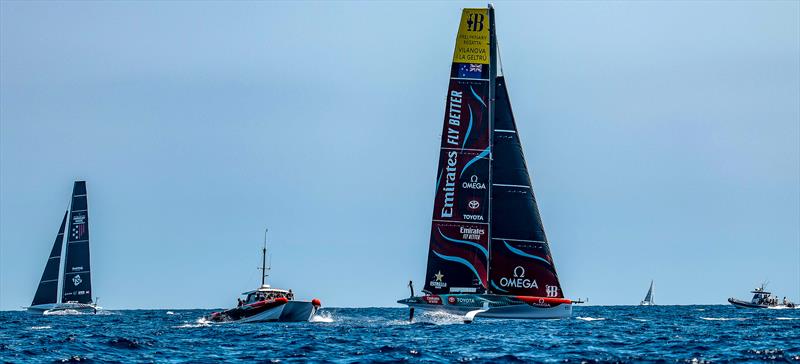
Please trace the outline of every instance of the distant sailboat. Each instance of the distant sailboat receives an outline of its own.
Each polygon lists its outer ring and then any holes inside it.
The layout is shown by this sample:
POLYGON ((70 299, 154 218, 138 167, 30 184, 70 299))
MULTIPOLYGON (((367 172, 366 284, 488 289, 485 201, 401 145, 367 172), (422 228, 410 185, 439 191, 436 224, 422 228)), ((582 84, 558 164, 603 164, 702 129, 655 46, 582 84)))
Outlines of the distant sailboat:
POLYGON ((567 317, 571 315, 573 301, 564 297, 539 212, 511 105, 505 77, 498 75, 497 49, 494 10, 491 5, 487 8, 463 9, 450 74, 441 142, 425 285, 422 296, 415 296, 411 286, 411 297, 397 301, 409 306, 412 319, 414 309, 448 312, 464 316, 467 322, 477 317, 530 319, 567 317))
POLYGON ((655 305, 653 298, 653 280, 651 280, 651 283, 648 291, 643 301, 639 302, 641 306, 650 306, 655 305))
POLYGON ((97 307, 91 298, 91 281, 88 218, 88 207, 85 181, 76 181, 74 184, 70 207, 64 216, 33 300, 30 307, 27 307, 28 312, 43 314, 61 311, 92 312, 96 313, 97 307), (69 228, 66 241, 66 249, 62 249, 67 221, 69 221, 69 228), (64 251, 63 275, 59 270, 62 259, 62 251, 64 251), (59 286, 61 286, 61 294, 59 298, 59 286))

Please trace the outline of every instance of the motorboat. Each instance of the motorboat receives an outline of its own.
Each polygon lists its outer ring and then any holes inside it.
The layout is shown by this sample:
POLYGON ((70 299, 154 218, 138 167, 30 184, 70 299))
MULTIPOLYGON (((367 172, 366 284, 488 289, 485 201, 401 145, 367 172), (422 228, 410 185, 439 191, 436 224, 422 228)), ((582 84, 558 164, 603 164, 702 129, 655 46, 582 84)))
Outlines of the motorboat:
POLYGON ((216 322, 294 322, 310 321, 321 306, 320 300, 315 298, 309 301, 295 300, 293 291, 274 288, 265 283, 270 270, 266 263, 267 246, 266 241, 267 230, 265 230, 264 246, 262 250, 261 285, 256 289, 242 293, 242 297, 238 298, 237 307, 213 313, 206 317, 207 321, 216 322))
POLYGON ((766 284, 762 284, 761 286, 752 290, 753 296, 750 301, 741 300, 736 298, 728 298, 728 302, 738 308, 757 308, 780 309, 789 309, 798 308, 798 305, 786 299, 781 300, 776 296, 773 295, 765 289, 766 284))

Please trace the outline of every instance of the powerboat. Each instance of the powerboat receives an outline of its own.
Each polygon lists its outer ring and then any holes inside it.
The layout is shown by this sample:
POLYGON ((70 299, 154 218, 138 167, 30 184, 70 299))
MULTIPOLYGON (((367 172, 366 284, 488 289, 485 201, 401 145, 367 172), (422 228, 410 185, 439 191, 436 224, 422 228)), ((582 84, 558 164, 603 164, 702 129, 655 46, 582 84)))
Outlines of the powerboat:
POLYGON ((240 304, 235 308, 213 313, 206 319, 213 322, 228 322, 232 321, 243 322, 269 322, 273 321, 288 322, 296 322, 309 321, 321 306, 320 300, 316 299, 309 301, 295 301, 291 290, 275 289, 265 284, 255 290, 242 293, 244 297, 239 299, 240 304))
POLYGON ((276 289, 265 283, 270 269, 266 263, 267 242, 266 242, 267 230, 265 230, 264 245, 262 249, 262 266, 258 269, 262 270, 261 286, 254 290, 242 293, 242 297, 238 298, 238 303, 237 307, 213 313, 206 317, 207 321, 216 322, 295 322, 310 321, 321 306, 320 300, 315 298, 310 301, 295 300, 293 290, 276 289))
POLYGON ((773 296, 771 292, 767 292, 765 288, 766 284, 762 284, 760 287, 756 288, 752 291, 753 295, 752 299, 749 301, 742 300, 735 298, 729 298, 728 302, 738 308, 753 308, 788 309, 798 308, 798 305, 786 299, 780 300, 777 296, 773 296))

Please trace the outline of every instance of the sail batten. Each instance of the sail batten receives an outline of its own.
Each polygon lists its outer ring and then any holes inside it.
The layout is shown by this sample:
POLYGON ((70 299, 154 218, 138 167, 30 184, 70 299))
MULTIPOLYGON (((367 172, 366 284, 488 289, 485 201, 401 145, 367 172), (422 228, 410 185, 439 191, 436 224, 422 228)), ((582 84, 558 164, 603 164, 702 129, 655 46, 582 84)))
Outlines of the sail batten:
POLYGON ((64 268, 64 277, 62 293, 62 302, 91 303, 91 284, 88 217, 88 205, 85 181, 75 181, 73 188, 71 207, 69 214, 69 228, 67 232, 67 238, 64 268))
POLYGON ((68 212, 65 211, 58 233, 52 248, 31 305, 33 306, 37 305, 57 303, 58 297, 58 284, 60 272, 60 265, 63 242, 64 231, 67 219, 68 212))

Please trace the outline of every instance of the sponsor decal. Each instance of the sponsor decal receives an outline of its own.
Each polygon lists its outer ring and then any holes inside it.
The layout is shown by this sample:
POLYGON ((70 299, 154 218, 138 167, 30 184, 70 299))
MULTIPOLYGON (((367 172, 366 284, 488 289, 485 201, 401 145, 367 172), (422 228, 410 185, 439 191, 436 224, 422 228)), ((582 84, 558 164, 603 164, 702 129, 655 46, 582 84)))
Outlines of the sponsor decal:
POLYGON ((462 97, 463 93, 461 91, 451 90, 450 96, 448 100, 448 128, 446 140, 446 143, 456 147, 459 145, 460 131, 449 126, 459 127, 460 125, 462 109, 462 97))
POLYGON ((71 271, 75 272, 76 271, 82 271, 84 270, 82 266, 76 266, 78 267, 73 267, 72 266, 71 271))
POLYGON ((468 207, 473 210, 476 210, 480 208, 480 204, 479 201, 475 200, 471 200, 468 204, 468 207))
POLYGON ((452 304, 456 304, 458 301, 458 299, 457 298, 453 296, 449 296, 448 299, 448 303, 452 304))
POLYGON ((525 277, 525 269, 521 266, 516 266, 513 271, 513 278, 505 277, 500 278, 500 286, 507 288, 534 288, 539 289, 538 285, 535 279, 530 279, 525 277))
POLYGON ((456 167, 458 152, 454 151, 448 151, 448 157, 445 178, 445 183, 442 189, 444 192, 443 206, 441 210, 441 218, 451 218, 453 215, 453 209, 455 198, 455 193, 456 167))
POLYGON ((80 285, 82 283, 82 279, 81 279, 80 275, 75 275, 72 279, 73 284, 76 286, 80 285))
POLYGON ((443 281, 444 276, 445 275, 440 272, 442 271, 438 271, 433 277, 431 281, 429 283, 430 286, 438 289, 442 289, 447 287, 447 283, 443 281))
POLYGON ((486 184, 481 182, 479 182, 479 179, 477 175, 472 175, 469 181, 466 181, 462 183, 462 188, 466 189, 481 190, 485 190, 486 188, 486 184))
POLYGON ((481 241, 481 236, 485 233, 485 229, 481 228, 470 227, 460 226, 459 228, 459 232, 461 235, 462 239, 469 240, 476 240, 481 241))
POLYGON ((488 9, 463 9, 462 16, 456 41, 456 45, 453 60, 454 63, 478 64, 489 64, 489 38, 488 9))
POLYGON ((462 216, 465 221, 484 221, 484 219, 483 215, 473 214, 463 214, 462 216))
POLYGON ((557 286, 546 285, 546 291, 547 297, 557 297, 558 295, 558 290, 559 290, 557 286))
POLYGON ((440 297, 439 296, 435 296, 427 295, 422 297, 425 302, 429 304, 442 304, 442 301, 440 297))
POLYGON ((71 232, 73 240, 77 240, 83 237, 85 233, 86 229, 86 214, 76 214, 72 216, 72 228, 71 232))

